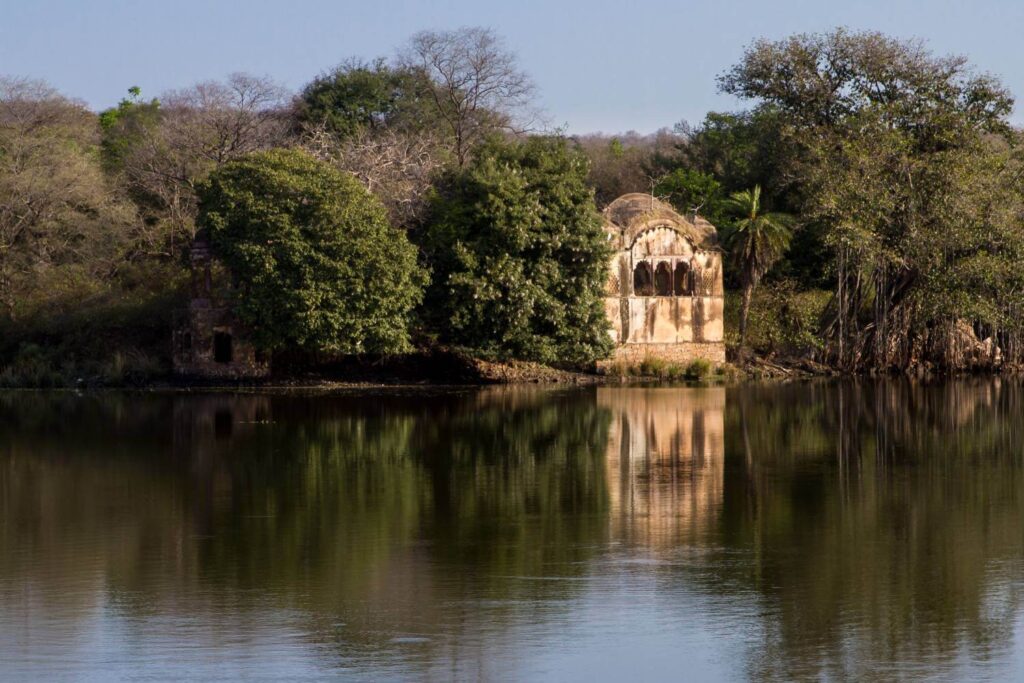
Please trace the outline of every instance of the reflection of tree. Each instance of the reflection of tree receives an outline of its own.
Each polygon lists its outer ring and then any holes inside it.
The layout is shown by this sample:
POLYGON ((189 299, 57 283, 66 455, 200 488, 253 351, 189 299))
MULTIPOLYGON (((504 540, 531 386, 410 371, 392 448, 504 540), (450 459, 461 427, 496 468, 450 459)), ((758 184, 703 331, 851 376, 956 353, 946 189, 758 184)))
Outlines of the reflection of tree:
POLYGON ((865 381, 704 389, 474 390, 377 396, 0 394, 0 612, 45 616, 83 633, 99 609, 110 610, 128 630, 150 617, 194 617, 220 638, 259 630, 268 618, 285 618, 319 654, 345 664, 394 652, 391 636, 411 633, 430 637, 408 669, 444 678, 472 672, 524 623, 554 629, 603 596, 588 595, 595 572, 608 571, 608 545, 664 556, 697 548, 685 561, 652 564, 666 611, 693 606, 672 590, 672 581, 714 595, 716 606, 740 604, 743 615, 708 615, 767 633, 766 645, 746 659, 752 678, 885 678, 912 660, 924 676, 944 669, 957 654, 983 662, 1009 646, 1020 605, 1014 590, 1024 556, 1024 470, 1019 448, 1024 439, 1024 387, 1008 381, 957 382, 940 386, 865 381))
POLYGON ((1024 517, 1024 482, 1019 455, 1024 389, 1007 383, 984 381, 930 387, 908 382, 868 382, 736 390, 729 399, 727 459, 746 476, 727 477, 723 525, 727 546, 749 548, 753 554, 752 571, 723 571, 723 579, 737 588, 753 585, 770 604, 768 647, 751 658, 750 666, 757 675, 772 678, 820 677, 856 679, 900 671, 899 664, 913 661, 947 666, 967 647, 973 659, 985 660, 1009 644, 1018 603, 1006 566, 1024 557, 1021 521, 1024 517))
POLYGON ((298 608, 309 613, 316 639, 337 643, 337 615, 345 615, 345 657, 387 641, 397 631, 450 635, 515 619, 532 619, 528 605, 512 601, 483 615, 467 611, 475 599, 493 599, 515 589, 517 597, 567 597, 566 583, 531 582, 525 590, 507 577, 585 573, 587 561, 608 531, 601 513, 606 509, 603 468, 608 416, 580 393, 493 390, 406 396, 254 396, 232 395, 103 397, 45 396, 24 407, 13 400, 0 406, 7 437, 0 436, 0 481, 4 518, 18 522, 0 527, 0 576, 22 581, 37 576, 64 576, 69 583, 86 567, 98 578, 96 589, 131 617, 162 612, 200 614, 212 622, 266 609, 265 595, 278 607, 298 608), (29 555, 3 551, 31 547, 29 555))
POLYGON ((449 561, 470 560, 496 572, 540 574, 546 565, 585 559, 574 555, 580 548, 603 539, 605 523, 598 515, 605 510, 604 449, 608 427, 607 415, 577 393, 499 388, 476 395, 471 405, 450 414, 446 420, 424 420, 415 440, 421 445, 416 453, 431 479, 437 526, 433 531, 439 551, 447 553, 449 561))

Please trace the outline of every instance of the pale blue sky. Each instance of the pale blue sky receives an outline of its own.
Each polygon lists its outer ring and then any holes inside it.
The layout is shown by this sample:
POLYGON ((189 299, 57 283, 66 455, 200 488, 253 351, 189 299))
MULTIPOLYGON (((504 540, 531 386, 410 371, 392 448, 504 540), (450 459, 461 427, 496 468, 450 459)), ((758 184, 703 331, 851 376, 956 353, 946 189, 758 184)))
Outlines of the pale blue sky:
POLYGON ((270 76, 293 89, 347 57, 389 55, 416 30, 476 25, 489 26, 501 33, 537 82, 542 103, 554 125, 566 124, 571 132, 653 130, 681 119, 699 122, 707 110, 737 108, 737 101, 716 94, 715 77, 740 57, 743 47, 758 37, 780 38, 795 32, 827 30, 839 25, 925 39, 935 52, 966 54, 979 69, 997 74, 1014 93, 1024 98, 1024 3, 1019 0, 930 1, 886 0, 848 0, 836 3, 806 0, 775 0, 763 2, 668 0, 508 0, 504 2, 445 0, 0 0, 0 73, 41 78, 98 109, 115 104, 129 85, 138 84, 147 95, 240 71, 270 76))

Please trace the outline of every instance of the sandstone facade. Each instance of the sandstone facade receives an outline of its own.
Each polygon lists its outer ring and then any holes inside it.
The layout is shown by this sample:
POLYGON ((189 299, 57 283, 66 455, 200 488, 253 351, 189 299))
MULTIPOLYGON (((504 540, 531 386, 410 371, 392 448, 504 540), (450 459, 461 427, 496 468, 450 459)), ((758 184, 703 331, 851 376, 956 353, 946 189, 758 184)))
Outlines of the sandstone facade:
POLYGON ((653 357, 676 363, 684 363, 700 358, 715 362, 725 362, 724 331, 724 293, 721 251, 715 226, 695 215, 691 220, 680 215, 668 205, 647 194, 635 193, 618 198, 605 209, 606 231, 615 251, 611 264, 605 298, 605 310, 610 323, 609 333, 617 345, 613 360, 602 362, 603 367, 618 361, 637 362, 653 357))

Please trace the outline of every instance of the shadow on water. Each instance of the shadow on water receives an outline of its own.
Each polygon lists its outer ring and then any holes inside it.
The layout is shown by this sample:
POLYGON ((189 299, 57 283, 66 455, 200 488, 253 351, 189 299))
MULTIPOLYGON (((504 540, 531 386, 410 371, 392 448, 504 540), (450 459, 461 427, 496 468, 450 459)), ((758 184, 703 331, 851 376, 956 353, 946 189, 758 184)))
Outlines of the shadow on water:
POLYGON ((1024 387, 1014 381, 981 380, 929 386, 890 381, 695 388, 486 389, 482 390, 320 395, 0 393, 0 677, 128 672, 214 674, 228 661, 240 675, 346 674, 354 677, 583 678, 606 675, 672 676, 682 660, 701 677, 762 679, 1010 676, 1022 673, 1020 589, 1024 575, 1024 387))

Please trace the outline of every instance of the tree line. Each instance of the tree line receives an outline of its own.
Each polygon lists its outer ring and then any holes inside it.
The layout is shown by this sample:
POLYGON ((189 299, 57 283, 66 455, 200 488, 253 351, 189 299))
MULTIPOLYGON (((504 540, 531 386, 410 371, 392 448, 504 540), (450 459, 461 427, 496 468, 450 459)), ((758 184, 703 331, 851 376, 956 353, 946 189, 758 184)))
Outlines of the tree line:
POLYGON ((653 134, 570 136, 549 126, 536 105, 534 83, 493 30, 468 28, 416 34, 390 58, 346 61, 292 93, 266 78, 240 74, 151 97, 135 86, 118 105, 97 114, 39 81, 0 77, 0 382, 63 384, 86 376, 115 381, 166 371, 171 314, 186 298, 188 247, 203 234, 233 275, 236 311, 264 348, 337 353, 390 353, 436 343, 464 346, 487 356, 585 364, 610 353, 600 301, 608 255, 598 210, 624 192, 651 191, 687 214, 697 211, 721 229, 732 267, 726 272, 736 351, 809 357, 849 371, 954 368, 1020 361, 1022 265, 1020 133, 1008 123, 1013 98, 994 77, 976 72, 963 57, 934 56, 919 42, 844 30, 753 43, 719 80, 719 89, 751 103, 743 112, 712 112, 698 125, 680 124, 653 134))

